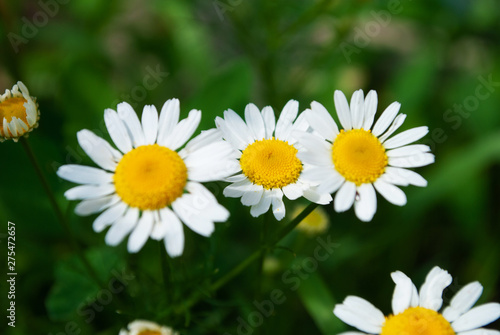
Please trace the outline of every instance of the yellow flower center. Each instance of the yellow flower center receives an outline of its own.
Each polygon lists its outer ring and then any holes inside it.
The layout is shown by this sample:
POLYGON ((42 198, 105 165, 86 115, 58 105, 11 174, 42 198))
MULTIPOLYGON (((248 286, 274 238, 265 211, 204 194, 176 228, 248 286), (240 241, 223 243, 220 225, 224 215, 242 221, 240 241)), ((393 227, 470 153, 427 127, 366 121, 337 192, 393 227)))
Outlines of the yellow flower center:
POLYGON ((161 332, 160 331, 144 330, 142 331, 137 335, 161 335, 161 332))
POLYGON ((12 121, 12 117, 16 117, 20 119, 27 125, 28 125, 26 109, 23 104, 27 102, 26 99, 19 97, 11 97, 13 98, 8 98, 4 101, 0 103, 0 136, 5 136, 3 129, 3 121, 5 117, 8 123, 12 121))
POLYGON ((176 199, 182 195, 185 186, 187 182, 187 169, 185 163, 176 152, 157 144, 138 147, 125 154, 118 164, 114 175, 114 179, 116 191, 123 201, 132 207, 136 207, 142 210, 152 210, 164 208, 169 205, 176 199))
MULTIPOLYGON (((315 234, 324 232, 328 228, 329 222, 328 217, 325 212, 320 206, 314 210, 304 219, 300 223, 296 228, 310 234, 315 234)), ((306 206, 298 206, 294 213, 294 217, 295 216, 299 215, 306 206)))
POLYGON ((383 174, 388 163, 388 159, 386 154, 385 149, 377 137, 370 132, 363 129, 354 129, 347 131, 342 130, 335 139, 332 146, 332 158, 335 168, 343 177, 359 186, 364 183, 371 183, 377 180, 383 174))
POLYGON ((302 170, 302 162, 296 157, 297 149, 286 142, 272 138, 256 141, 248 146, 244 149, 240 158, 240 164, 243 172, 251 182, 258 185, 262 185, 265 189, 280 188, 297 181, 302 170))
POLYGON ((412 307, 399 314, 386 317, 386 320, 382 329, 381 335, 456 335, 451 325, 442 315, 435 311, 421 307, 412 307))

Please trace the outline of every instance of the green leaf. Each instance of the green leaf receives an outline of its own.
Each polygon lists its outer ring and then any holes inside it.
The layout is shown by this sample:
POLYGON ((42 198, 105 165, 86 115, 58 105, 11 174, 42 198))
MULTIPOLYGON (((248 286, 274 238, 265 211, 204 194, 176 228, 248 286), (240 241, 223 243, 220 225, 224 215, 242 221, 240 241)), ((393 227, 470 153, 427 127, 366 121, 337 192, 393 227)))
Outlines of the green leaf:
POLYGON ((327 286, 318 272, 309 273, 309 278, 303 280, 298 290, 299 297, 322 334, 336 334, 344 329, 344 325, 332 312, 336 302, 327 286))

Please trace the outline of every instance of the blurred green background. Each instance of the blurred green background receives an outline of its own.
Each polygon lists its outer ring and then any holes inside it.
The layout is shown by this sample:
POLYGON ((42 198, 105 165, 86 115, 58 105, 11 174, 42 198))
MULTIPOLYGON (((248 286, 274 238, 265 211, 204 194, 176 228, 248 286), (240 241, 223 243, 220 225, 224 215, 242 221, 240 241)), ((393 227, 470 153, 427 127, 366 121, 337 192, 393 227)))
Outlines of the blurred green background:
MULTIPOLYGON (((479 302, 500 301, 500 7, 498 0, 353 1, 243 0, 197 1, 97 1, 42 0, 38 1, 0 1, 0 90, 9 89, 21 79, 40 103, 41 123, 28 139, 79 242, 106 287, 97 287, 82 268, 20 143, 0 142, 0 216, 1 314, 0 334, 115 334, 134 318, 146 318, 172 326, 186 334, 334 334, 351 328, 336 320, 330 310, 347 295, 361 295, 389 314, 393 285, 389 275, 393 270, 404 270, 419 286, 434 264, 449 270, 455 281, 444 294, 446 304, 457 290, 470 281, 479 280, 486 288, 479 302), (74 204, 65 200, 62 193, 72 185, 58 179, 54 172, 62 163, 92 164, 77 145, 76 131, 87 128, 108 139, 102 119, 104 108, 116 108, 117 102, 129 101, 139 114, 146 103, 159 107, 172 96, 181 100, 181 118, 193 107, 204 111, 199 130, 213 128, 215 117, 230 107, 241 114, 249 101, 261 108, 269 104, 278 112, 289 99, 298 99, 302 111, 315 99, 334 113, 332 91, 342 89, 348 97, 359 88, 378 91, 380 112, 393 101, 399 101, 408 117, 402 129, 428 124, 431 133, 422 141, 432 147, 437 163, 417 170, 430 182, 428 188, 407 187, 408 205, 398 208, 379 197, 377 213, 371 223, 358 222, 352 210, 339 215, 326 205, 331 228, 319 237, 335 242, 334 252, 311 271, 311 258, 320 242, 293 231, 267 258, 261 295, 255 296, 257 266, 252 266, 216 294, 205 298, 186 313, 175 309, 194 293, 205 294, 209 285, 258 248, 262 218, 253 219, 237 199, 222 198, 223 182, 207 185, 233 214, 227 223, 218 224, 213 238, 202 238, 186 229, 186 250, 182 257, 168 261, 168 283, 162 283, 160 244, 150 240, 138 255, 128 255, 124 243, 115 249, 104 245, 104 233, 93 233, 91 223, 95 217, 81 218, 73 214, 74 204), (16 223, 16 328, 6 327, 7 221, 16 223), (273 313, 250 330, 240 320, 257 324, 255 301, 264 301, 278 288, 287 301, 273 306, 273 313)), ((287 202, 289 213, 297 203, 287 202)), ((271 221, 274 229, 284 224, 271 221)), ((500 328, 498 320, 491 328, 500 328)))

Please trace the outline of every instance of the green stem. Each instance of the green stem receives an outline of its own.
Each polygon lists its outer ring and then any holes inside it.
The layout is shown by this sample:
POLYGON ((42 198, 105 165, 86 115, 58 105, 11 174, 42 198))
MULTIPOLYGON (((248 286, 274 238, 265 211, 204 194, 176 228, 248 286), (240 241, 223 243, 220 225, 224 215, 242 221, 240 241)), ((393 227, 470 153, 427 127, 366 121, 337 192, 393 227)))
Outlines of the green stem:
POLYGON ((171 281, 169 265, 169 260, 167 259, 166 250, 163 242, 161 240, 158 245, 159 245, 160 259, 160 266, 162 271, 163 283, 165 290, 165 296, 167 297, 167 301, 169 301, 170 296, 169 291, 171 288, 171 281))
POLYGON ((261 293, 263 277, 262 275, 263 271, 264 262, 266 254, 268 234, 268 229, 271 218, 273 215, 272 211, 268 211, 264 216, 261 227, 260 236, 260 242, 262 251, 259 258, 258 263, 258 267, 257 271, 255 293, 256 299, 258 299, 261 293))
MULTIPOLYGON (((268 243, 258 250, 253 253, 221 278, 219 279, 210 286, 210 292, 213 293, 228 283, 238 275, 256 260, 271 247, 275 246, 278 242, 286 236, 306 217, 319 205, 315 203, 311 203, 295 218, 284 227, 278 231, 272 239, 268 240, 268 243)), ((187 310, 201 299, 203 293, 199 292, 194 295, 177 309, 176 312, 181 313, 187 310)))
POLYGON ((25 137, 21 137, 20 141, 41 183, 44 190, 55 213, 65 232, 68 237, 73 248, 77 253, 78 256, 91 277, 101 288, 105 286, 100 280, 95 271, 85 256, 80 246, 73 235, 65 216, 59 206, 47 180, 43 173, 39 164, 29 143, 25 137))

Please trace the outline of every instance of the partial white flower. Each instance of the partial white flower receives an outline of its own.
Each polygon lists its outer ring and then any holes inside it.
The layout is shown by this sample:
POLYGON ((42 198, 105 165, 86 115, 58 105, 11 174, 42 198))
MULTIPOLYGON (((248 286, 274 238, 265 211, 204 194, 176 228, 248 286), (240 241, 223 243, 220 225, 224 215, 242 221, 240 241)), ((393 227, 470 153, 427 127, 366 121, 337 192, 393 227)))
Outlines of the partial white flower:
POLYGON ((396 101, 386 109, 374 125, 374 119, 377 108, 377 95, 375 91, 370 91, 365 98, 362 90, 358 90, 352 96, 350 106, 342 92, 335 91, 334 100, 340 122, 344 129, 339 131, 338 126, 324 106, 317 102, 311 102, 311 108, 304 112, 308 122, 318 135, 304 132, 295 133, 306 150, 298 153, 298 158, 312 167, 304 172, 304 177, 319 184, 318 192, 337 193, 334 200, 334 209, 338 212, 346 211, 353 206, 357 217, 363 221, 370 221, 376 212, 377 204, 376 191, 391 203, 400 206, 406 205, 406 195, 398 186, 414 185, 424 187, 428 183, 423 177, 407 168, 421 167, 434 162, 434 156, 427 145, 409 144, 420 139, 428 133, 428 128, 424 126, 404 131, 394 136, 390 136, 405 122, 406 114, 398 114, 401 105, 396 101))
POLYGON ((317 192, 315 184, 304 178, 303 173, 310 167, 298 158, 298 153, 302 148, 292 133, 296 131, 307 131, 308 125, 303 114, 297 118, 298 110, 298 101, 291 100, 285 105, 277 122, 272 107, 266 107, 261 111, 253 104, 248 104, 245 109, 245 121, 232 110, 224 111, 224 118, 217 117, 215 123, 222 132, 224 139, 234 147, 240 153, 239 162, 241 173, 227 178, 232 184, 225 188, 223 194, 227 197, 241 198, 242 205, 251 206, 250 212, 252 216, 257 217, 268 211, 271 206, 274 215, 277 220, 281 220, 285 215, 285 207, 283 201, 283 194, 289 199, 294 200, 302 196, 315 203, 326 204, 332 200, 330 194, 321 194, 317 192))
POLYGON ((79 145, 100 168, 76 165, 63 165, 56 173, 62 178, 81 185, 68 190, 65 195, 68 200, 82 200, 75 208, 76 213, 83 216, 102 212, 93 223, 94 231, 99 232, 110 226, 105 239, 108 245, 117 246, 129 233, 128 252, 138 252, 149 238, 164 241, 167 252, 173 257, 181 255, 184 248, 183 223, 196 233, 208 237, 214 230, 214 222, 222 222, 227 220, 229 213, 201 183, 222 179, 236 172, 239 168, 234 162, 235 153, 231 146, 222 140, 219 132, 215 129, 203 132, 183 146, 198 128, 202 112, 193 109, 186 119, 179 121, 180 108, 178 99, 172 99, 165 102, 159 116, 155 106, 145 106, 140 120, 131 106, 124 102, 118 105, 117 112, 108 108, 103 115, 111 139, 119 150, 114 149, 108 142, 88 130, 82 130, 77 133, 79 145))
POLYGON ((457 292, 450 302, 449 306, 439 313, 443 303, 442 295, 443 291, 452 281, 451 275, 446 271, 436 266, 428 274, 423 285, 418 292, 410 278, 400 271, 392 272, 391 277, 396 285, 392 300, 393 315, 386 316, 369 302, 361 298, 352 296, 347 297, 342 304, 337 304, 332 312, 345 323, 362 331, 360 335, 369 334, 398 335, 402 334, 411 335, 429 334, 452 335, 500 335, 500 331, 480 328, 500 318, 500 303, 488 303, 472 308, 482 293, 482 285, 477 282, 470 283, 457 292))
POLYGON ((128 324, 127 329, 120 330, 119 335, 178 335, 178 332, 175 332, 172 328, 164 326, 160 326, 159 324, 149 321, 143 320, 136 320, 128 324))

